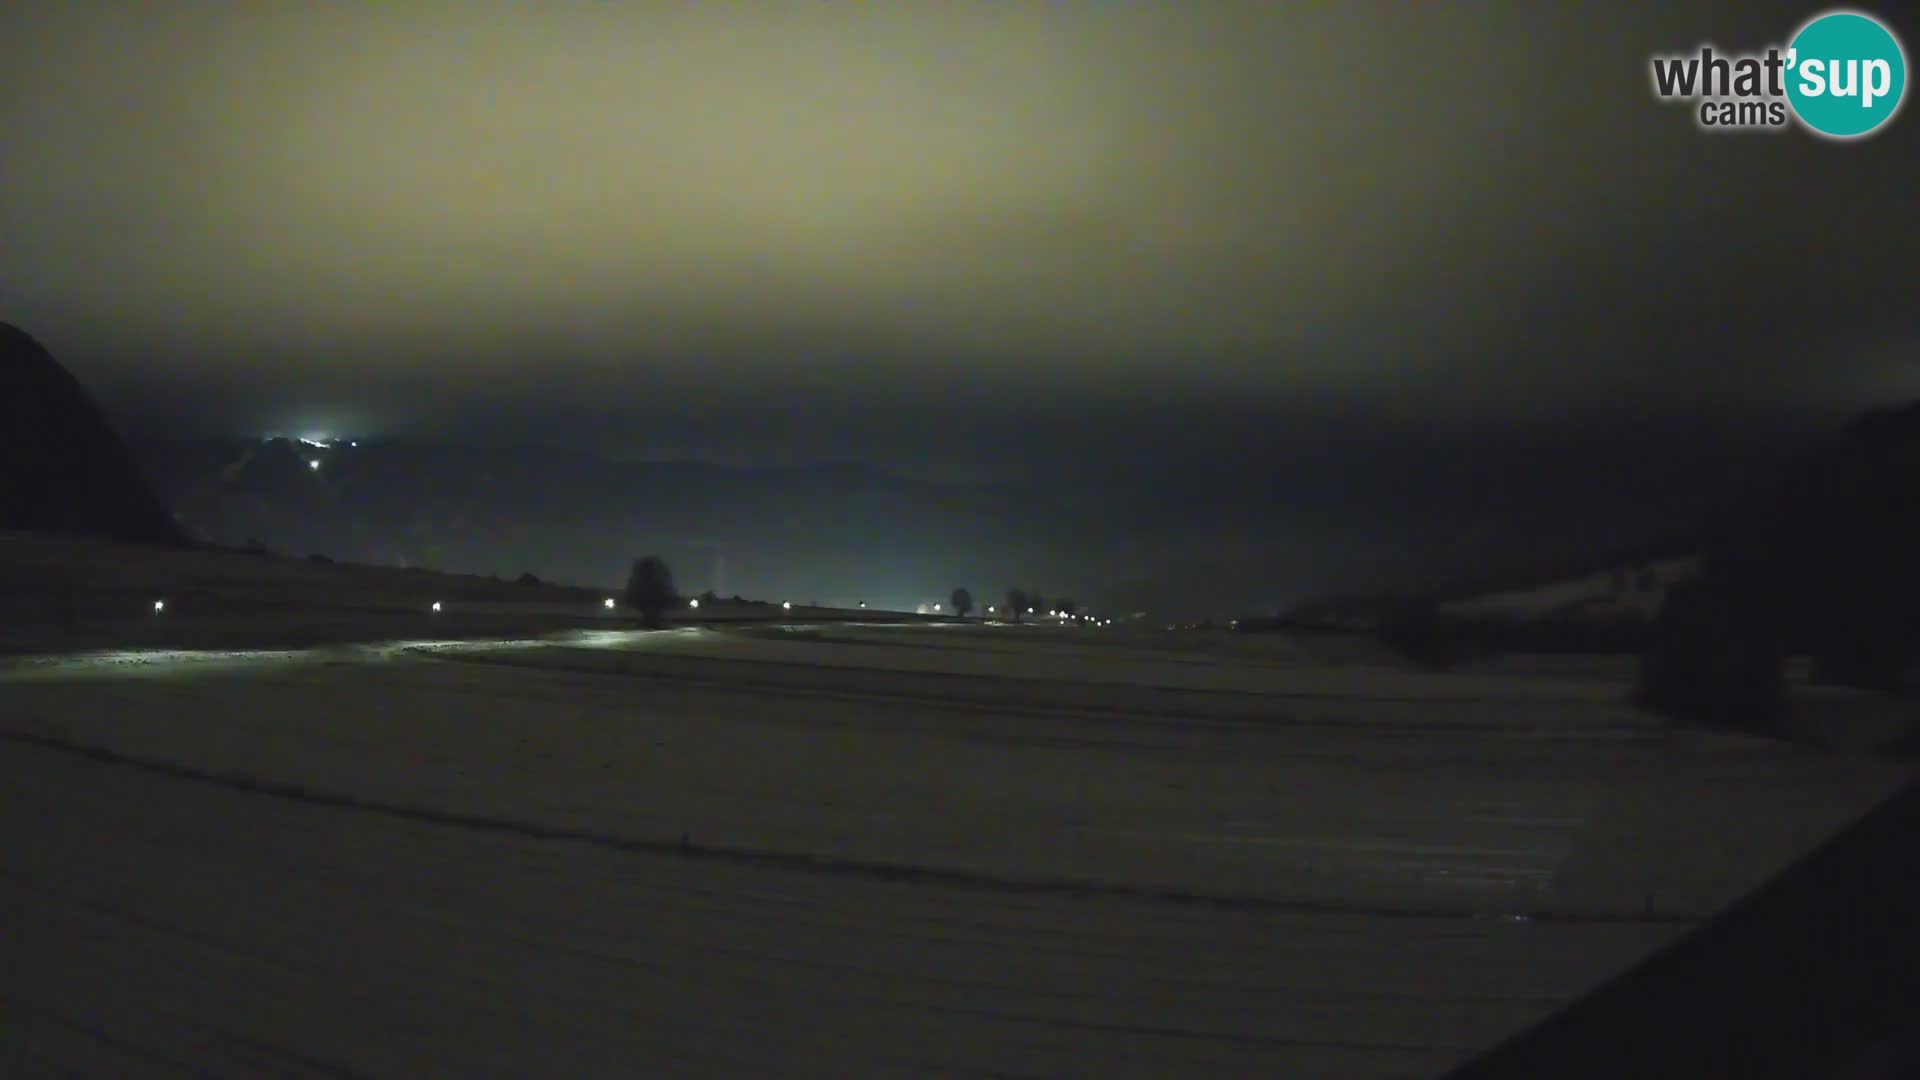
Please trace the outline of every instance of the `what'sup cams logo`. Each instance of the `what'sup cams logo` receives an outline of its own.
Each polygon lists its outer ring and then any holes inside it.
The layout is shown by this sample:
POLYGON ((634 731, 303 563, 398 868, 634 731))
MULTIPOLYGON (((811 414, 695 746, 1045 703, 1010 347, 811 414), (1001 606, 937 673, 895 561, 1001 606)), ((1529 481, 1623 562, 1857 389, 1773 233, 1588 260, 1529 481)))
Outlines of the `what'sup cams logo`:
POLYGON ((1860 138, 1882 130, 1900 109, 1906 86, 1907 63, 1902 44, 1885 21, 1853 10, 1835 10, 1816 16, 1801 26, 1784 46, 1772 46, 1756 53, 1724 53, 1708 45, 1691 54, 1654 56, 1651 61, 1652 87, 1659 100, 1693 102, 1696 125, 1707 131, 1782 130, 1793 120, 1818 137, 1840 140, 1860 138))

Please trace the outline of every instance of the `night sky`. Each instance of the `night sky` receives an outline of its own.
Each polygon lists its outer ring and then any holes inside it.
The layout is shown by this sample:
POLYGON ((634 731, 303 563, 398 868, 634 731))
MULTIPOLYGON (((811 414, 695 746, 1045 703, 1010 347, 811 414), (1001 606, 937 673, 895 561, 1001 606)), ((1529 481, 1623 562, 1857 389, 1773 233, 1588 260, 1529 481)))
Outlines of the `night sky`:
POLYGON ((0 17, 0 316, 31 330, 130 426, 520 439, 651 456, 767 461, 849 459, 970 477, 1115 469, 1154 485, 1153 462, 1256 467, 1266 457, 1361 444, 1483 442, 1552 429, 1604 444, 1633 431, 1764 433, 1824 422, 1866 404, 1920 396, 1918 125, 1910 107, 1878 136, 1844 145, 1789 131, 1710 136, 1649 92, 1648 56, 1710 42, 1734 50, 1779 43, 1816 9, 1787 5, 1011 4, 76 4, 16 4, 0 17))

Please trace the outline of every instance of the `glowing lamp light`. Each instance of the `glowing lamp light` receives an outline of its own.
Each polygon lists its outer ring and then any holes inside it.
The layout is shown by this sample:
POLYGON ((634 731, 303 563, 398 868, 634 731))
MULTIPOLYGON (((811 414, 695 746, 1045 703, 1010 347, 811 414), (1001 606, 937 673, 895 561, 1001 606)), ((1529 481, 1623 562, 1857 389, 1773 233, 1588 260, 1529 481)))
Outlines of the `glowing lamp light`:
POLYGON ((784 610, 792 610, 792 603, 789 601, 783 601, 782 606, 784 610))
POLYGON ((698 598, 694 598, 689 601, 690 608, 697 609, 700 605, 698 598))
POLYGON ((1027 611, 1028 614, 1034 614, 1034 608, 1028 606, 1027 611))
POLYGON ((430 605, 430 611, 434 613, 440 613, 443 609, 442 602, 436 601, 430 605))
POLYGON ((311 460, 308 462, 310 471, 317 471, 320 469, 321 465, 320 461, 316 460, 311 460))
POLYGON ((609 597, 603 601, 603 606, 610 611, 616 607, 616 602, 614 598, 609 597))
POLYGON ((990 614, 995 612, 995 607, 991 605, 985 610, 990 614))
POLYGON ((942 611, 942 606, 940 603, 936 603, 933 605, 933 609, 936 613, 942 611))
POLYGON ((155 600, 152 605, 152 609, 155 614, 163 613, 166 605, 164 600, 155 600))

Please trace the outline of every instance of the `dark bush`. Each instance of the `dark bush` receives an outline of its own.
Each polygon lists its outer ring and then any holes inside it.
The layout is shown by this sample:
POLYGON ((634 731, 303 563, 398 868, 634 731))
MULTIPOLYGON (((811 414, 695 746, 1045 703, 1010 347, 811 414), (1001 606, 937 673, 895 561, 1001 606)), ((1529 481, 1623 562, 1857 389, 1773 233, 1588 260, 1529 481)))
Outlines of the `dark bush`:
POLYGON ((1453 668, 1462 660, 1465 651, 1456 628, 1443 619, 1430 601, 1410 601, 1382 623, 1379 634, 1382 641, 1412 663, 1424 667, 1444 670, 1453 668))
POLYGON ((1710 579, 1679 584, 1671 589, 1652 630, 1637 700, 1642 706, 1686 725, 1777 734, 1783 724, 1785 711, 1784 654, 1772 619, 1762 610, 1766 598, 1738 595, 1732 587, 1710 579))
POLYGON ((624 594, 624 605, 641 613, 644 624, 652 628, 664 626, 664 612, 678 601, 671 573, 664 560, 653 554, 637 560, 633 565, 624 594))

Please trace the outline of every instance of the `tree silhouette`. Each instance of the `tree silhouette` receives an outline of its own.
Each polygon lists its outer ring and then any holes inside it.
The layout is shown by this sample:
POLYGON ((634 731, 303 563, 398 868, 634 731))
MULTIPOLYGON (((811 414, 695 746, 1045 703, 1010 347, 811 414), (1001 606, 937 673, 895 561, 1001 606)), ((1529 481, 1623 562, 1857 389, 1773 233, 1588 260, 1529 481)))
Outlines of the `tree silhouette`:
POLYGON ((963 619, 969 615, 975 605, 971 592, 964 587, 954 588, 950 596, 952 606, 956 613, 963 619))
POLYGON ((626 606, 640 612, 645 626, 652 628, 664 626, 664 612, 676 602, 677 598, 671 573, 665 561, 657 555, 647 555, 633 564, 624 596, 626 606))
POLYGON ((1012 617, 1012 621, 1016 623, 1020 622, 1022 614, 1029 605, 1030 599, 1024 591, 1017 588, 1008 588, 1006 595, 1006 606, 1012 617))
POLYGON ((1076 602, 1070 598, 1062 598, 1057 602, 1056 607, 1061 613, 1069 617, 1073 616, 1077 610, 1076 602))

